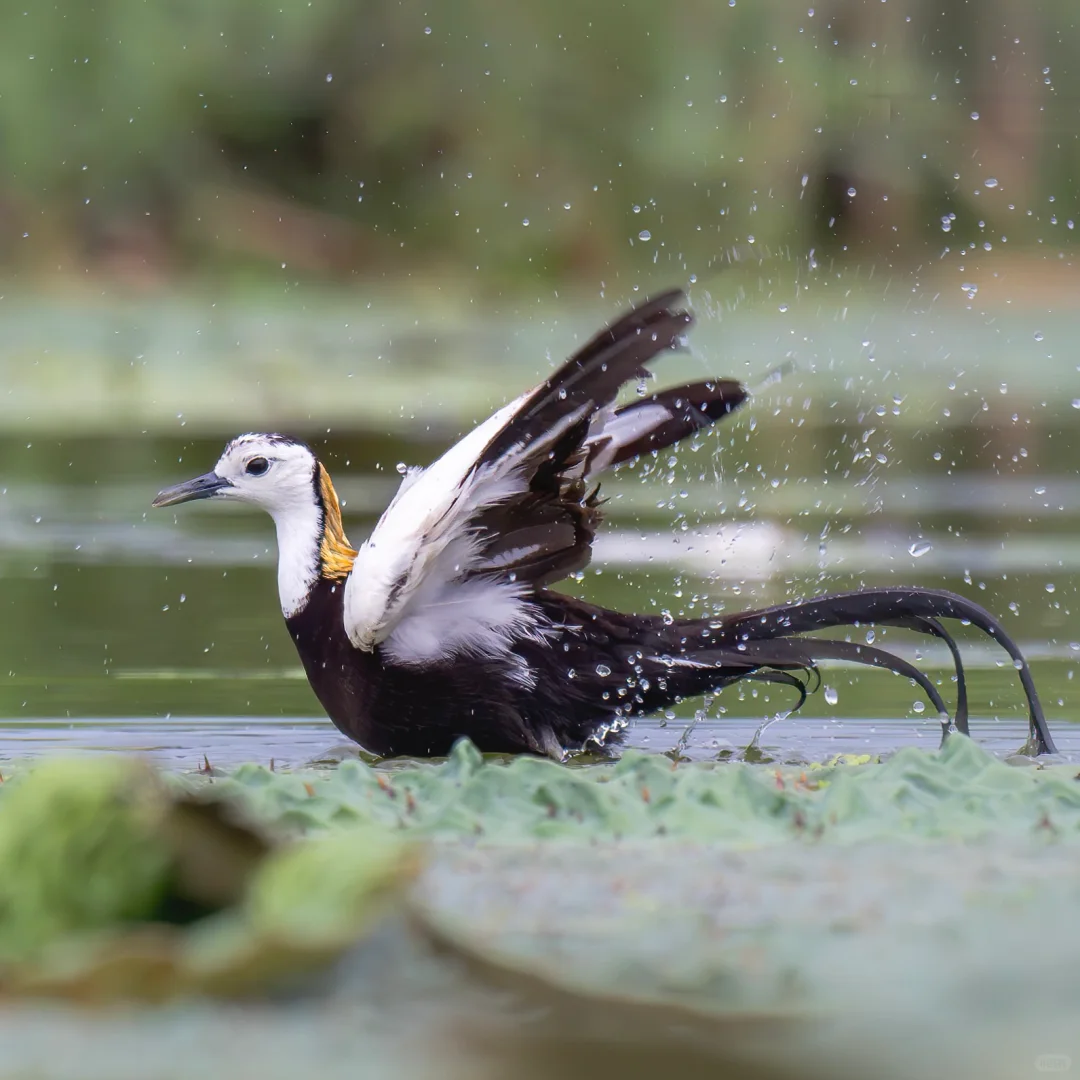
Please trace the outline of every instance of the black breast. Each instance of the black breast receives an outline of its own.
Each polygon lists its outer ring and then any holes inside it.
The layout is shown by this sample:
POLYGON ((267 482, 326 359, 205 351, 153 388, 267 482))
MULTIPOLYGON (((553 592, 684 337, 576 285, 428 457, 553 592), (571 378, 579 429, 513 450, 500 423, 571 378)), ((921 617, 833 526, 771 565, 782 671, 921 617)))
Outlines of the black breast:
POLYGON ((386 753, 371 722, 372 708, 378 692, 379 666, 375 656, 356 649, 347 638, 343 621, 344 582, 319 578, 316 583, 304 608, 285 620, 313 690, 333 722, 341 732, 375 753, 386 753))
POLYGON ((355 648, 346 635, 343 619, 344 582, 319 579, 304 609, 286 621, 312 687, 333 723, 345 735, 377 755, 441 756, 447 754, 458 737, 467 736, 483 751, 496 753, 545 752, 551 748, 529 707, 527 690, 508 676, 505 663, 463 656, 441 664, 400 666, 385 662, 378 649, 370 653, 355 648))

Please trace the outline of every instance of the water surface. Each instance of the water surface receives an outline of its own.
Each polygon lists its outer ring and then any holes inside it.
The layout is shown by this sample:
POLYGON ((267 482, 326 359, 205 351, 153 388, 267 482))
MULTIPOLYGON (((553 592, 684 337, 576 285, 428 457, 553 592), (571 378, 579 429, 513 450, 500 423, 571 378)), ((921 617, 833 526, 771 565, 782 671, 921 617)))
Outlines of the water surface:
MULTIPOLYGON (((300 671, 277 608, 272 524, 260 514, 214 503, 150 512, 156 490, 210 467, 228 436, 249 428, 286 429, 308 436, 336 478, 352 540, 361 540, 395 488, 397 462, 425 463, 489 409, 543 373, 598 316, 504 311, 485 324, 433 317, 407 334, 397 308, 357 321, 333 305, 316 312, 214 308, 193 305, 81 312, 40 305, 6 317, 0 363, 14 391, 2 405, 9 425, 0 445, 0 706, 7 760, 55 747, 144 748, 181 767, 249 759, 300 764, 337 741, 300 671), (88 414, 85 366, 97 373, 91 423, 72 420, 88 414)), ((915 584, 957 590, 989 607, 1026 650, 1060 744, 1080 712, 1074 672, 1080 659, 1080 631, 1073 613, 1080 566, 1080 445, 1076 365, 1055 357, 1080 327, 1072 317, 938 307, 798 307, 783 318, 764 304, 715 317, 701 300, 693 352, 664 364, 662 382, 714 373, 755 379, 789 355, 799 368, 726 423, 675 454, 645 461, 605 484, 609 519, 592 567, 567 587, 603 604, 690 617, 864 585, 915 584)), ((795 760, 937 742, 938 726, 906 679, 832 665, 804 717, 773 724, 762 739, 769 755, 795 760)), ((962 629, 975 731, 1004 752, 1023 741, 1023 698, 1006 656, 984 637, 962 629)), ((725 690, 685 744, 694 757, 738 753, 760 723, 792 703, 781 687, 725 690)), ((944 651, 902 632, 857 628, 848 636, 893 648, 932 671, 950 701, 950 670, 944 651)), ((629 744, 672 749, 700 702, 690 702, 665 719, 636 724, 629 744)))

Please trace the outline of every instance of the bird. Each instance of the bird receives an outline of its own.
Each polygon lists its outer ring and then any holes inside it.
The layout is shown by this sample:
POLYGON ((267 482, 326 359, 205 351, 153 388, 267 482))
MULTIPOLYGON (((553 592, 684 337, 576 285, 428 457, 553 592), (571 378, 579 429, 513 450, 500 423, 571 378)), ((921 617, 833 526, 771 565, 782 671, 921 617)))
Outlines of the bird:
POLYGON ((674 289, 641 302, 599 332, 537 386, 502 407, 425 468, 409 468, 368 538, 355 549, 345 535, 340 504, 327 468, 307 443, 281 434, 249 433, 230 440, 212 471, 160 492, 151 505, 164 508, 197 499, 235 500, 262 507, 275 522, 278 552, 277 582, 282 613, 314 693, 337 729, 376 756, 444 757, 463 736, 485 753, 539 755, 562 760, 576 752, 614 749, 632 720, 747 679, 790 685, 798 708, 820 684, 819 662, 836 661, 880 667, 914 681, 937 710, 945 730, 969 731, 966 682, 958 646, 940 619, 962 620, 993 637, 1011 657, 1026 696, 1030 723, 1029 753, 1055 751, 1027 662, 999 622, 983 607, 953 592, 915 587, 865 588, 736 613, 689 619, 606 609, 552 587, 587 566, 603 511, 598 479, 606 470, 667 448, 731 415, 752 396, 738 379, 718 377, 644 394, 654 361, 684 346, 692 320, 682 289, 674 289), (935 684, 913 664, 877 646, 806 633, 868 624, 901 627, 943 640, 956 664, 957 702, 952 719, 935 684), (637 383, 639 396, 619 405, 620 390, 637 383))

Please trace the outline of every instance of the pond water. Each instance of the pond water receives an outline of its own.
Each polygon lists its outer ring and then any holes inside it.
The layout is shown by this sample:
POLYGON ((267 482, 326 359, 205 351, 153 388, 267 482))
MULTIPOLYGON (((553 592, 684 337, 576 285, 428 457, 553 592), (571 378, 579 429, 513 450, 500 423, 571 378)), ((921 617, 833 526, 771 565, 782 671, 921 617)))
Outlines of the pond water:
MULTIPOLYGON (((0 759, 13 759, 58 747, 148 749, 181 768, 259 759, 299 765, 339 742, 306 684, 277 610, 270 520, 231 506, 201 504, 150 512, 157 489, 210 468, 227 438, 243 429, 286 429, 308 437, 336 479, 352 540, 361 539, 395 488, 397 462, 425 463, 493 406, 531 384, 616 306, 575 307, 563 320, 555 300, 533 309, 495 311, 482 323, 435 310, 420 323, 387 302, 356 322, 352 304, 338 299, 313 309, 191 301, 166 307, 29 302, 0 318, 0 367, 8 386, 0 450, 0 759)), ((989 607, 1025 649, 1061 749, 1076 752, 1080 631, 1073 609, 1080 572, 1080 375, 1067 349, 1080 320, 1039 311, 982 311, 959 305, 800 302, 783 314, 764 297, 731 313, 698 298, 692 352, 664 363, 659 384, 717 373, 755 381, 788 357, 798 368, 711 434, 671 458, 642 462, 605 484, 610 518, 593 566, 568 587, 604 604, 674 614, 743 608, 867 584, 916 584, 957 590, 989 607)), ((760 740, 766 755, 785 761, 884 751, 915 741, 936 746, 940 729, 906 679, 831 665, 801 715, 771 725, 760 740)), ((762 722, 791 704, 782 688, 726 690, 688 735, 686 726, 700 702, 633 728, 628 744, 707 757, 740 753, 762 722)), ((962 629, 975 735, 1005 753, 1023 742, 1024 713, 1017 675, 993 642, 962 629)), ((951 669, 943 652, 898 630, 876 631, 876 641, 931 670, 950 701, 951 669)))

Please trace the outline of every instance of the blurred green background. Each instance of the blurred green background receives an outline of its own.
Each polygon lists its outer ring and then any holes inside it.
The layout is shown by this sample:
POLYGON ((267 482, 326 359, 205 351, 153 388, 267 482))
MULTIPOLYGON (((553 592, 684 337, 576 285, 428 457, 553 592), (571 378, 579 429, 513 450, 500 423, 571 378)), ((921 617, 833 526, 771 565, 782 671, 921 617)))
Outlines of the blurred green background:
POLYGON ((646 0, 498 4, 473 0, 444 3, 214 0, 62 0, 48 5, 4 4, 0 42, 0 258, 13 271, 76 277, 101 274, 147 285, 191 275, 314 275, 332 281, 450 278, 476 296, 543 284, 595 288, 602 277, 701 274, 735 248, 763 257, 805 258, 811 248, 866 265, 913 265, 969 243, 1045 248, 1071 242, 1070 209, 1079 193, 1077 6, 1070 0, 832 0, 820 5, 778 0, 689 0, 665 11, 646 0))
MULTIPOLYGON (((106 721, 140 724, 135 739, 190 760, 214 722, 233 756, 272 756, 272 724, 315 722, 313 739, 329 737, 276 610, 271 523, 218 505, 147 514, 155 490, 211 467, 224 440, 243 429, 287 430, 310 439, 340 482, 351 539, 359 541, 394 489, 397 462, 425 463, 491 408, 520 392, 619 310, 651 289, 687 286, 697 321, 688 355, 664 362, 662 382, 720 374, 756 381, 786 358, 798 369, 672 466, 628 473, 609 484, 611 529, 581 590, 611 605, 699 613, 862 584, 898 582, 951 587, 982 600, 1027 648, 1054 719, 1080 718, 1073 671, 1080 635, 1072 612, 1080 571, 1076 230, 1080 192, 1080 11, 1072 0, 750 2, 535 4, 209 0, 60 2, 0 7, 0 708, 8 757, 49 740, 106 740, 106 721)), ((840 671, 805 710, 823 720, 893 720, 911 737, 937 738, 905 681, 840 671)), ((973 650, 972 704, 983 721, 1023 723, 1014 674, 986 642, 973 650)), ((699 752, 729 753, 735 716, 753 725, 788 702, 733 691, 699 752)), ((668 747, 677 733, 641 726, 643 744, 668 747)), ((927 648, 918 654, 948 684, 945 658, 927 648)), ((849 723, 845 738, 894 740, 849 723)))

